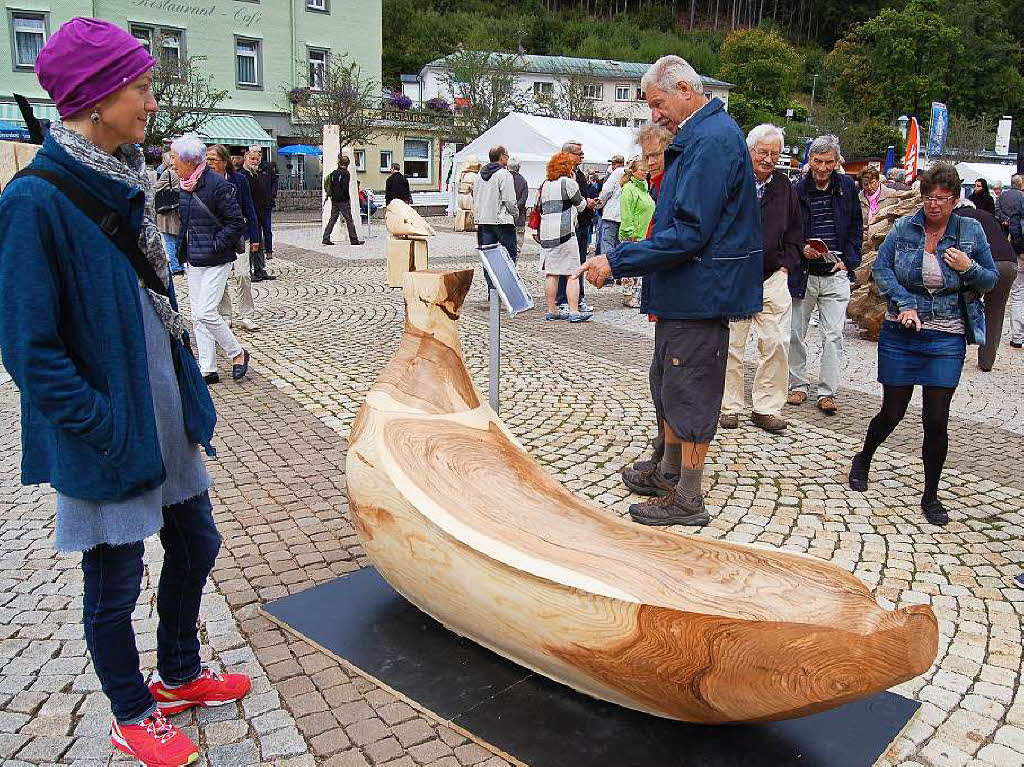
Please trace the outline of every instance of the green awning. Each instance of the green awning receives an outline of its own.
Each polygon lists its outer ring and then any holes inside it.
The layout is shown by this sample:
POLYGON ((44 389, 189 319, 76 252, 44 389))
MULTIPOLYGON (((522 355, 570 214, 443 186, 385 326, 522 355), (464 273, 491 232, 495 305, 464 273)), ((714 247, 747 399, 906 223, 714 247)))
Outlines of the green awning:
POLYGON ((206 143, 215 144, 273 147, 277 144, 254 118, 248 116, 234 115, 217 115, 208 119, 199 133, 206 143))
MULTIPOLYGON (((12 122, 21 125, 25 125, 20 109, 16 103, 12 102, 0 102, 0 121, 12 122)), ((55 123, 60 122, 60 117, 56 107, 52 104, 45 104, 36 103, 32 104, 34 116, 38 119, 48 119, 55 123)))

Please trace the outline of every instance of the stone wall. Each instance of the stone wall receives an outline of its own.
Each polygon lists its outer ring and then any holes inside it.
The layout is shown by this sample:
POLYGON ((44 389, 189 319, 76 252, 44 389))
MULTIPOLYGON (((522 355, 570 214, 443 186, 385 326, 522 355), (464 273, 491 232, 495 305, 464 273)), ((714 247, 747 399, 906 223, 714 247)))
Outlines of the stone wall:
POLYGON ((279 190, 275 208, 280 211, 295 210, 303 210, 316 211, 320 209, 321 205, 321 194, 316 190, 279 190))

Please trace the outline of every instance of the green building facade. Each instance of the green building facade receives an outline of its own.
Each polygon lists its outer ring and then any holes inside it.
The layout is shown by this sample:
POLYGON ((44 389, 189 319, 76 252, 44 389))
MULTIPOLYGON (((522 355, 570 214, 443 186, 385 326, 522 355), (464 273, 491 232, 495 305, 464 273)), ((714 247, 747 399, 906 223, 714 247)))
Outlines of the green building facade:
POLYGON ((38 117, 56 117, 53 105, 38 84, 33 71, 34 57, 49 36, 75 15, 107 19, 129 30, 158 57, 166 59, 202 56, 201 69, 213 76, 215 88, 228 91, 228 97, 216 107, 219 113, 232 116, 219 121, 225 135, 210 136, 225 143, 276 145, 291 144, 300 133, 291 120, 291 108, 285 94, 291 88, 307 85, 330 53, 347 55, 360 66, 365 77, 381 82, 382 34, 381 30, 382 0, 1 0, 5 30, 0 37, 0 121, 21 122, 11 94, 19 93, 29 98, 38 117), (268 134, 258 142, 250 135, 255 127, 253 120, 268 134))

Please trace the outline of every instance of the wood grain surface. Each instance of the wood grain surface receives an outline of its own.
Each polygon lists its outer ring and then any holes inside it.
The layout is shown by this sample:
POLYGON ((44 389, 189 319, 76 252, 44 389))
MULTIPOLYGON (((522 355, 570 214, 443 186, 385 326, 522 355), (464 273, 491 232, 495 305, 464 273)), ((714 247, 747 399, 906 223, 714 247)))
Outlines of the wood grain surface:
POLYGON ((413 603, 452 629, 517 662, 590 695, 661 716, 702 723, 757 721, 806 715, 870 695, 928 670, 937 652, 937 622, 926 605, 886 612, 857 577, 829 563, 804 555, 639 526, 576 498, 532 459, 477 392, 463 362, 456 321, 473 272, 414 272, 405 279, 406 325, 400 347, 369 394, 351 433, 347 472, 350 508, 367 554, 386 579, 413 603))

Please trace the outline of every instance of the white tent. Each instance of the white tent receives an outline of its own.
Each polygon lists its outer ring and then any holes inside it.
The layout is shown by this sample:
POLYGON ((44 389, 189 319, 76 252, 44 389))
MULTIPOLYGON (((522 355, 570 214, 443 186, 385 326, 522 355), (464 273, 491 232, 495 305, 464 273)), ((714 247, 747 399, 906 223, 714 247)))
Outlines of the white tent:
POLYGON ((977 178, 982 178, 991 183, 997 181, 1003 182, 1004 187, 1009 187, 1011 177, 1016 171, 1016 165, 992 163, 978 163, 960 162, 955 167, 964 185, 972 185, 977 178))
POLYGON ((504 146, 512 157, 519 159, 522 172, 532 190, 536 190, 544 179, 546 166, 552 155, 558 152, 566 141, 577 140, 582 144, 586 156, 585 168, 604 168, 613 155, 620 154, 627 158, 641 152, 635 141, 635 129, 591 124, 518 113, 511 113, 467 145, 453 157, 456 169, 471 155, 486 164, 489 148, 498 145, 504 146))

